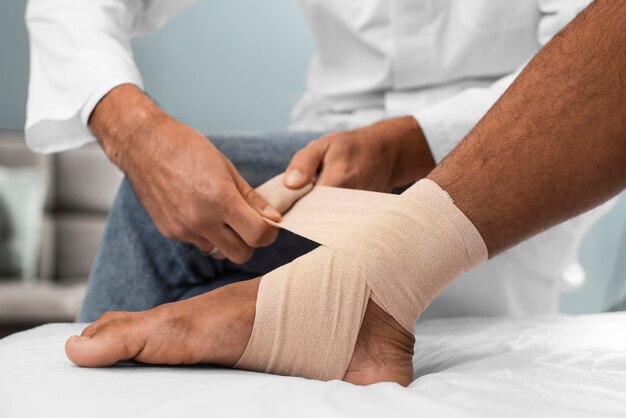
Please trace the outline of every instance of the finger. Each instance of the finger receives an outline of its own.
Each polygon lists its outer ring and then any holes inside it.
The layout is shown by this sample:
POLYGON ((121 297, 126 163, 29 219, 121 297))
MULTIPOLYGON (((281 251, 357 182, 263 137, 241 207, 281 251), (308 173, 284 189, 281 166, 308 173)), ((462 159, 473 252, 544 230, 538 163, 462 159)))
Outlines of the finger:
POLYGON ((188 242, 198 248, 203 255, 210 256, 216 255, 213 253, 216 246, 212 242, 200 235, 195 235, 187 239, 188 242))
POLYGON ((211 257, 218 260, 223 260, 227 258, 219 249, 219 248, 211 243, 203 237, 199 236, 192 240, 196 243, 192 244, 199 248, 201 252, 204 256, 211 257))
POLYGON ((244 178, 240 174, 230 162, 229 167, 237 189, 248 205, 252 207, 258 214, 278 223, 281 219, 281 215, 276 208, 270 206, 266 200, 250 186, 244 178))
POLYGON ((209 252, 201 251, 203 255, 212 257, 213 258, 218 259, 222 259, 226 258, 224 256, 219 250, 217 246, 214 246, 212 250, 209 252))
POLYGON ((330 165, 323 170, 316 181, 316 184, 324 186, 334 187, 353 188, 355 185, 350 176, 347 169, 340 163, 330 165))
POLYGON ((238 264, 242 264, 249 260, 253 253, 254 249, 241 239, 242 238, 226 225, 224 225, 220 230, 216 236, 215 239, 216 246, 219 248, 219 252, 232 261, 238 264))
MULTIPOLYGON (((203 255, 214 258, 215 259, 222 260, 226 258, 218 248, 217 246, 213 246, 211 250, 209 251, 200 250, 203 255)), ((200 238, 201 240, 205 240, 201 237, 200 238)))
POLYGON ((319 139, 312 141, 305 147, 297 152, 293 157, 286 171, 285 180, 285 186, 292 188, 300 188, 307 184, 311 183, 322 162, 328 148, 330 142, 323 137, 319 139))
POLYGON ((76 364, 83 367, 107 367, 115 364, 120 361, 134 358, 143 348, 145 344, 144 334, 146 331, 141 320, 131 317, 125 317, 108 322, 100 327, 95 333, 89 336, 73 336, 66 341, 65 350, 69 359, 76 364))
MULTIPOLYGON (((265 247, 274 242, 278 233, 278 229, 270 225, 249 206, 247 204, 245 200, 236 196, 232 198, 232 210, 226 215, 225 220, 232 230, 249 246, 253 248, 265 247)), ((216 243, 219 249, 225 253, 225 249, 216 243)))
POLYGON ((220 218, 222 223, 203 228, 199 227, 195 228, 191 237, 186 240, 196 246, 206 253, 210 253, 214 247, 218 247, 220 254, 213 258, 226 257, 237 263, 242 263, 248 260, 251 256, 254 248, 270 245, 277 237, 278 229, 270 225, 255 209, 251 207, 237 189, 233 188, 232 190, 223 192, 223 200, 228 203, 220 218))

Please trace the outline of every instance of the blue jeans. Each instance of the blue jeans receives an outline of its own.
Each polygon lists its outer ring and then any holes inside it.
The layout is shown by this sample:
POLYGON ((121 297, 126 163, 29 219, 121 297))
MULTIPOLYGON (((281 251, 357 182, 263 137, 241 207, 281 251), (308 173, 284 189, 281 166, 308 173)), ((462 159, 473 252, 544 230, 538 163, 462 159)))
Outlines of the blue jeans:
MULTIPOLYGON (((181 300, 210 291, 224 285, 260 276, 314 249, 317 244, 282 230, 276 241, 269 247, 257 249, 249 261, 241 265, 225 260, 217 260, 204 255, 194 246, 167 239, 161 235, 139 201, 129 181, 124 179, 111 210, 101 245, 89 278, 86 296, 78 318, 79 322, 91 322, 107 311, 143 311, 164 303, 181 300)), ((255 187, 285 170, 292 156, 295 152, 320 135, 315 133, 279 133, 268 135, 211 136, 211 140, 235 165, 246 180, 255 187)))

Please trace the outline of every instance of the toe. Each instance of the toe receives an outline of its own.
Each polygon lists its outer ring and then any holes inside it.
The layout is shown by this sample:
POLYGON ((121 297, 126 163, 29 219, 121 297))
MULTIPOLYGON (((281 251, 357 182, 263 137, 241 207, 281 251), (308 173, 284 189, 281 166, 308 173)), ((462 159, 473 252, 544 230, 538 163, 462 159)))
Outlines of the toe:
POLYGON ((129 317, 134 314, 130 312, 120 312, 108 311, 103 314, 94 322, 85 328, 81 333, 81 337, 90 337, 96 333, 99 328, 106 324, 115 320, 129 317))
POLYGON ((140 319, 136 317, 121 317, 93 328, 81 336, 75 336, 68 339, 65 346, 65 350, 69 359, 76 364, 83 367, 105 367, 113 365, 117 362, 135 357, 142 349, 145 343, 140 319))

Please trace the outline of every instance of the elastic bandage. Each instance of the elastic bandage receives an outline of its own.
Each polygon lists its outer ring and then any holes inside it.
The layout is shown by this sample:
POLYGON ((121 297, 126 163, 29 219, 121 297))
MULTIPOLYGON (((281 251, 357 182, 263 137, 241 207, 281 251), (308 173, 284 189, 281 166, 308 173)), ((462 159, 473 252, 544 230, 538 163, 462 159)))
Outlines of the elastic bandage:
POLYGON ((287 211, 277 226, 321 244, 313 251, 263 276, 259 287, 253 331, 245 352, 235 366, 237 368, 323 380, 342 379, 349 365, 369 298, 413 335, 416 320, 435 296, 460 274, 487 260, 488 254, 484 241, 469 219, 455 206, 450 196, 431 180, 421 180, 400 195, 316 186, 310 190, 290 190, 284 186, 281 174, 257 189, 268 202, 287 211))

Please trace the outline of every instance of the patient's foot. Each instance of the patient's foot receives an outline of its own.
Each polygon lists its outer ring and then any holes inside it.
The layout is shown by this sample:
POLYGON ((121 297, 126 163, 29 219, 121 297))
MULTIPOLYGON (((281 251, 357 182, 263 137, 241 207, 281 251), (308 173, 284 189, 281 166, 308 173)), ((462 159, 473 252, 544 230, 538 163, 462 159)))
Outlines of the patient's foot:
POLYGON ((73 362, 83 367, 103 367, 112 365, 122 360, 133 359, 144 363, 173 365, 206 363, 217 364, 229 367, 233 366, 242 355, 250 337, 255 314, 256 298, 260 278, 222 287, 210 292, 183 301, 165 304, 144 312, 107 312, 83 331, 80 337, 75 336, 68 339, 66 343, 66 353, 73 362))
MULTIPOLYGON (((112 365, 122 360, 131 359, 150 364, 186 364, 209 363, 232 367, 243 354, 252 331, 259 278, 223 287, 211 292, 184 301, 162 305, 149 311, 137 313, 107 313, 83 331, 81 337, 71 337, 66 344, 66 352, 69 358, 78 365, 88 367, 102 367, 112 365)), ((387 314, 370 300, 362 325, 351 362, 344 378, 348 382, 364 385, 384 381, 389 381, 407 385, 412 381, 412 361, 413 337, 401 327, 387 314)))
POLYGON ((367 308, 359 334, 351 361, 343 380, 360 385, 366 385, 379 382, 395 382, 405 386, 409 385, 413 380, 413 362, 414 336, 407 331, 373 301, 369 300, 367 308))

